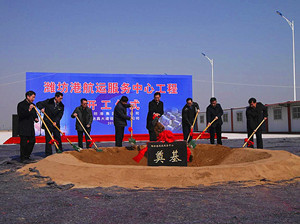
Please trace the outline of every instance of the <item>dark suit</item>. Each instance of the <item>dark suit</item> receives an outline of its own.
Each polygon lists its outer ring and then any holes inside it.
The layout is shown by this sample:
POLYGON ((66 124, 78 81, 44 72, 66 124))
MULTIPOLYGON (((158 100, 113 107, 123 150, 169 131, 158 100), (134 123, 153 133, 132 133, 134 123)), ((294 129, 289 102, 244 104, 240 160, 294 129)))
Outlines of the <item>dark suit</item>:
POLYGON ((217 103, 215 107, 214 108, 211 104, 207 107, 206 111, 206 115, 207 123, 212 122, 215 118, 217 115, 218 119, 210 126, 209 130, 210 134, 210 143, 213 144, 214 144, 215 132, 217 135, 217 144, 223 145, 222 144, 221 136, 222 128, 221 129, 222 125, 223 124, 221 116, 223 115, 223 110, 220 104, 217 103))
MULTIPOLYGON (((264 118, 264 117, 268 117, 268 114, 267 109, 262 103, 258 102, 255 109, 249 106, 246 110, 247 126, 248 137, 250 137, 250 136, 264 118)), ((257 148, 263 148, 262 131, 262 127, 261 127, 257 130, 256 134, 257 148)), ((252 141, 253 141, 253 137, 249 140, 252 141)), ((252 145, 251 147, 253 148, 254 146, 252 145)))
MULTIPOLYGON (((81 122, 88 133, 89 135, 91 131, 91 126, 93 119, 92 111, 91 108, 87 107, 85 109, 81 106, 78 107, 77 106, 70 117, 75 118, 74 113, 77 113, 77 116, 78 118, 81 122), (89 125, 89 127, 86 126, 89 125)), ((82 148, 83 148, 83 135, 84 133, 85 135, 86 143, 86 148, 89 148, 89 141, 88 143, 89 138, 86 133, 85 133, 84 132, 84 130, 76 118, 76 123, 75 127, 77 131, 78 135, 78 146, 82 148)))
POLYGON ((30 103, 25 99, 19 103, 17 107, 19 136, 20 136, 20 157, 21 161, 25 160, 29 158, 33 150, 35 143, 35 136, 34 123, 36 118, 38 118, 36 112, 34 108, 30 111, 29 110, 30 103))
MULTIPOLYGON (((195 102, 194 101, 190 108, 187 104, 183 107, 182 112, 182 126, 184 138, 184 140, 187 140, 189 133, 190 135, 191 127, 193 124, 194 119, 197 113, 197 110, 199 110, 199 105, 195 102)), ((189 142, 191 141, 193 137, 191 135, 189 141, 189 142)))
POLYGON ((154 127, 152 122, 153 120, 153 114, 156 113, 160 114, 161 117, 164 114, 163 103, 164 102, 160 101, 158 103, 154 100, 153 100, 149 102, 148 109, 147 120, 147 124, 146 128, 148 129, 150 138, 150 141, 156 141, 156 135, 154 131, 154 127))
POLYGON ((130 106, 130 104, 122 104, 120 100, 116 106, 115 105, 114 112, 114 117, 115 135, 115 146, 120 147, 122 147, 122 143, 124 135, 124 131, 126 125, 127 127, 127 120, 130 120, 131 118, 131 117, 127 115, 127 108, 131 107, 130 106))
MULTIPOLYGON (((46 113, 50 118, 53 122, 56 122, 57 127, 60 128, 60 121, 63 115, 64 111, 64 106, 62 102, 61 102, 57 104, 54 102, 54 97, 43 101, 41 101, 36 104, 37 106, 40 110, 44 108, 46 113)), ((53 135, 54 139, 58 141, 58 145, 60 150, 62 151, 62 146, 60 133, 52 124, 45 115, 44 120, 51 134, 53 133, 53 135)), ((52 153, 52 149, 51 144, 48 143, 51 141, 51 138, 43 123, 42 128, 45 129, 45 136, 46 140, 45 151, 46 156, 51 155, 52 153)))

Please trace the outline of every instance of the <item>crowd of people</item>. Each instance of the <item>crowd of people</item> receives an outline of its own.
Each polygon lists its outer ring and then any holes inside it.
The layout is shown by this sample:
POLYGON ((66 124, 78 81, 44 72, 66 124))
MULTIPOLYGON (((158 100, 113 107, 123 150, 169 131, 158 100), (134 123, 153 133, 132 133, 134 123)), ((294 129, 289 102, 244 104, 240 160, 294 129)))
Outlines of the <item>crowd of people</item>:
MULTIPOLYGON (((40 116, 37 107, 44 115, 42 128, 47 130, 45 133, 45 155, 48 156, 52 154, 52 144, 56 142, 56 152, 63 152, 61 137, 60 126, 60 121, 64 113, 63 93, 57 91, 54 97, 43 101, 37 102, 35 107, 34 102, 36 95, 35 91, 28 91, 25 95, 25 99, 18 104, 17 108, 19 133, 20 139, 20 160, 24 163, 28 163, 32 161, 30 157, 35 144, 35 136, 34 123, 39 122, 38 115, 40 116)), ((83 148, 83 134, 85 134, 86 144, 86 148, 89 148, 88 137, 91 131, 93 119, 92 111, 87 105, 87 99, 82 98, 80 102, 80 106, 76 107, 71 115, 72 118, 76 118, 76 127, 78 138, 78 147, 83 148)), ((215 134, 217 137, 217 144, 222 145, 222 120, 223 110, 215 97, 212 97, 209 104, 206 109, 206 122, 209 127, 210 139, 211 144, 215 144, 215 134)), ((132 119, 128 114, 127 109, 133 106, 128 103, 129 100, 127 96, 122 96, 114 109, 115 142, 115 146, 122 147, 126 123, 132 119)), ((247 129, 249 140, 253 142, 253 138, 252 133, 262 121, 268 118, 267 109, 262 103, 256 102, 256 98, 250 98, 248 102, 249 105, 246 110, 247 124, 247 129)), ((157 121, 164 113, 164 105, 162 101, 160 92, 155 92, 153 101, 149 101, 147 118, 146 123, 146 127, 149 133, 149 141, 156 141, 157 137, 155 130, 156 126, 161 124, 157 121)), ((182 110, 182 128, 184 140, 190 142, 193 137, 192 133, 200 110, 199 104, 191 99, 193 98, 187 98, 186 103, 182 110)), ((262 131, 261 127, 255 131, 257 142, 257 148, 263 148, 262 131)), ((254 147, 250 143, 247 147, 254 147)))

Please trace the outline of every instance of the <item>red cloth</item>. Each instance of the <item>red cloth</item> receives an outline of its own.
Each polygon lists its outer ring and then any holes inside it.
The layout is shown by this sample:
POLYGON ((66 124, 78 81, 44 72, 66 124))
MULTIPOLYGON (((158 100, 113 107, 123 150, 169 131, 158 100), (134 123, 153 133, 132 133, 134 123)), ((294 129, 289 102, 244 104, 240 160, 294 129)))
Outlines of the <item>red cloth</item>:
POLYGON ((130 126, 128 129, 129 132, 132 132, 133 130, 132 126, 131 128, 130 126))
POLYGON ((191 151, 189 147, 187 147, 187 162, 190 162, 190 160, 189 160, 191 155, 191 151))
MULTIPOLYGON (((164 131, 160 133, 157 139, 157 142, 166 142, 170 143, 175 141, 175 137, 173 133, 172 132, 168 130, 164 130, 164 131)), ((133 158, 138 164, 140 161, 144 156, 148 149, 146 146, 145 148, 139 151, 138 155, 133 158)), ((191 152, 188 146, 187 148, 187 160, 189 163, 189 157, 190 159, 191 152)))
POLYGON ((160 117, 158 115, 154 114, 153 113, 153 118, 152 116, 153 120, 157 117, 160 117))
POLYGON ((191 128, 190 132, 190 136, 194 135, 193 134, 193 128, 191 128))
POLYGON ((143 158, 148 149, 146 146, 144 149, 140 150, 138 155, 133 158, 133 160, 135 160, 138 164, 142 158, 143 158))
POLYGON ((57 140, 53 139, 52 138, 49 142, 49 144, 53 145, 55 141, 56 144, 59 144, 57 140))
POLYGON ((91 148, 95 142, 96 141, 94 141, 91 139, 90 139, 86 141, 90 142, 89 147, 91 148))
POLYGON ((250 140, 247 138, 245 138, 244 142, 247 142, 247 146, 250 147, 254 145, 254 142, 250 140))
POLYGON ((158 142, 168 142, 170 143, 175 141, 175 137, 173 133, 172 132, 168 130, 164 130, 164 131, 160 133, 157 139, 158 142))

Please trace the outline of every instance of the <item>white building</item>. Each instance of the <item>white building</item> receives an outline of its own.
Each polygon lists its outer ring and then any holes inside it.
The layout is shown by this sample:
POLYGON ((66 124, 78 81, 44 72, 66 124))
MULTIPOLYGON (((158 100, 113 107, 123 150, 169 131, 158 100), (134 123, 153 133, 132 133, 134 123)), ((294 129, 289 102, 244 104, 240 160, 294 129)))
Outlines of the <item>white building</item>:
MULTIPOLYGON (((300 101, 289 101, 287 102, 272 104, 267 104, 268 114, 268 119, 263 127, 266 133, 300 133, 300 101)), ((246 111, 246 107, 239 108, 224 109, 222 132, 246 132, 247 130, 246 111)), ((201 131, 205 129, 207 123, 206 120, 206 116, 205 112, 200 112, 198 122, 198 130, 201 131)))

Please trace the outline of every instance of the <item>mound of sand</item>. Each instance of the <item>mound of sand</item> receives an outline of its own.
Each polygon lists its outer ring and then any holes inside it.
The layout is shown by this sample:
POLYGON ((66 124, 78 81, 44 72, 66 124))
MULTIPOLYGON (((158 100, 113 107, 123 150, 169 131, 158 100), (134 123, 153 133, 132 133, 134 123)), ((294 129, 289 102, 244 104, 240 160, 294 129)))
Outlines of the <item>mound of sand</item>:
POLYGON ((41 175, 50 177, 58 184, 66 184, 73 183, 77 188, 88 187, 104 187, 117 186, 129 188, 134 188, 157 187, 163 188, 178 187, 185 187, 201 185, 209 185, 231 181, 258 181, 261 179, 266 179, 272 181, 286 180, 300 176, 300 157, 285 151, 279 151, 252 149, 234 149, 222 146, 200 144, 193 151, 193 161, 188 163, 188 167, 148 167, 145 156, 138 164, 132 158, 137 155, 138 151, 130 151, 123 147, 119 148, 114 147, 104 148, 102 153, 91 149, 87 150, 67 152, 60 154, 55 154, 33 164, 29 164, 20 169, 21 174, 29 174, 29 168, 37 167, 41 175))

